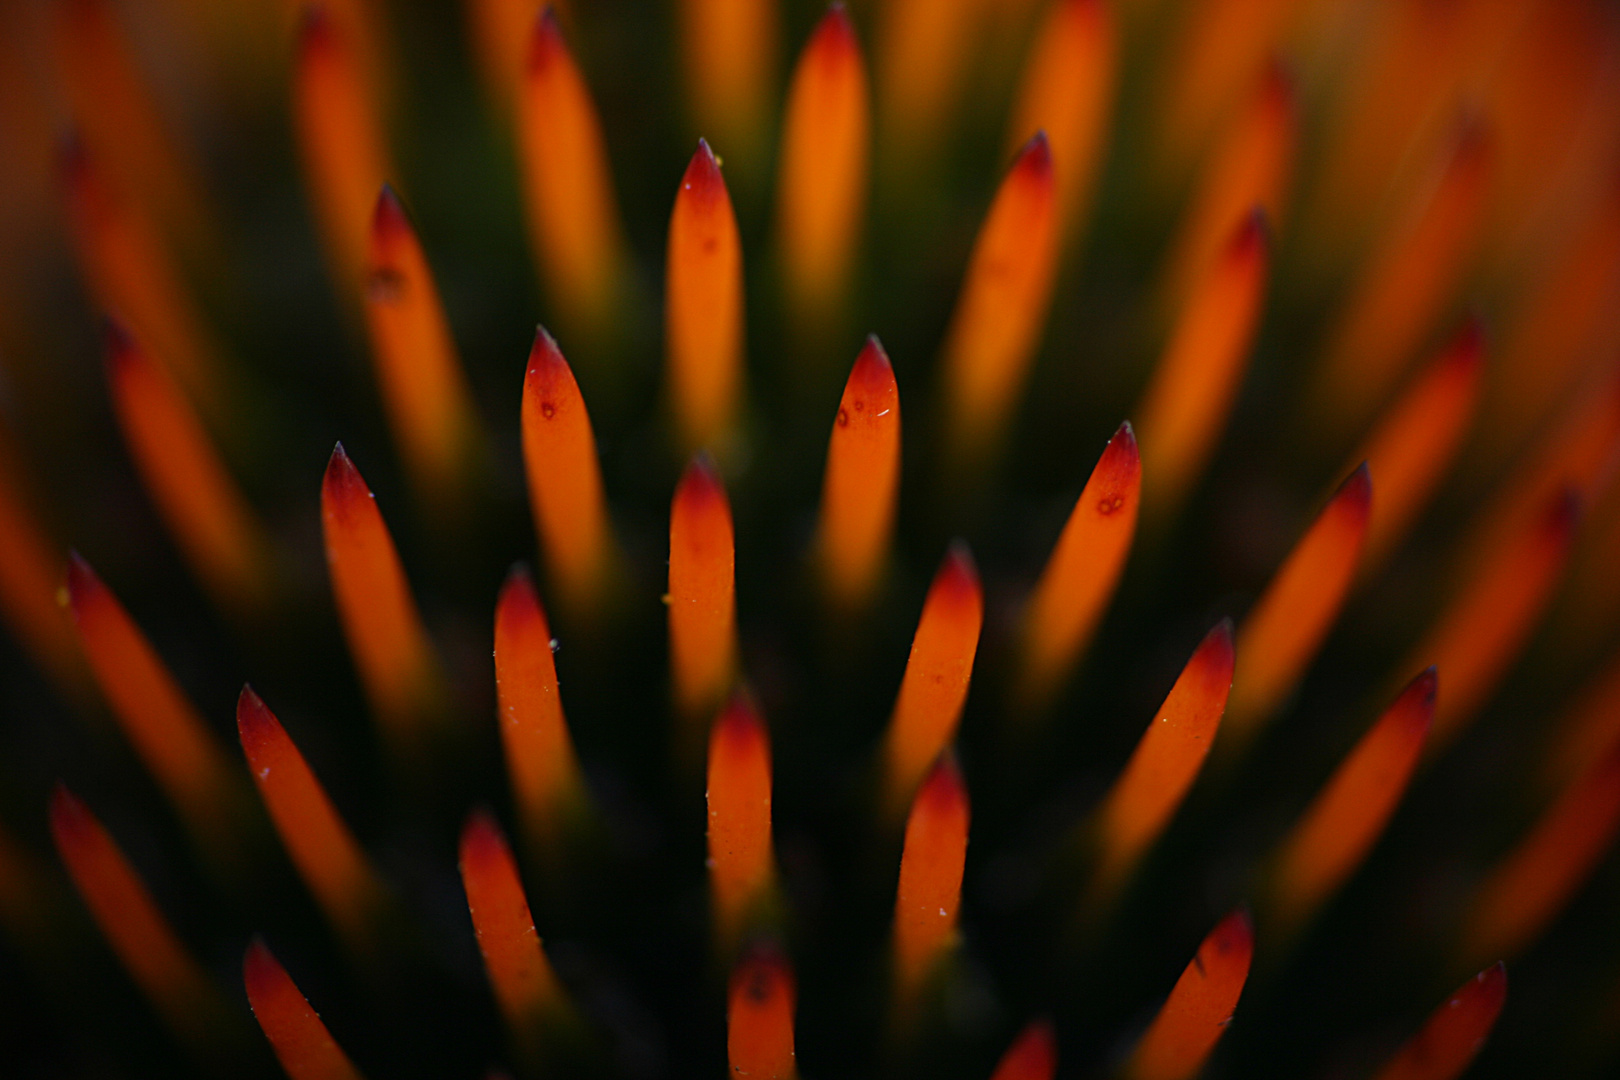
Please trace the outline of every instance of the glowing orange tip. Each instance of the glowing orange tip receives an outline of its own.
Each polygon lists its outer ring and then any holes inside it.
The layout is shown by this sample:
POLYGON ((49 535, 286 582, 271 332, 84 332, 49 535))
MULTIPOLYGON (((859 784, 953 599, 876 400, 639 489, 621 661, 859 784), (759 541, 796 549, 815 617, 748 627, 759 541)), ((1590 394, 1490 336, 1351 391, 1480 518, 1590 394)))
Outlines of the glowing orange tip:
POLYGON ((865 67, 852 22, 841 4, 832 4, 816 26, 797 63, 784 111, 778 186, 778 223, 788 298, 801 320, 819 316, 833 306, 845 290, 864 208, 868 155, 868 93, 865 67))
POLYGON ((566 43, 555 13, 547 6, 526 36, 518 122, 520 159, 524 174, 524 193, 532 243, 558 312, 592 333, 601 333, 612 312, 623 255, 623 241, 616 196, 599 119, 587 84, 566 43))
POLYGON ((524 823, 543 844, 554 845, 567 816, 583 804, 584 789, 559 694, 553 651, 555 643, 528 569, 520 565, 510 571, 497 600, 494 636, 495 673, 501 736, 515 800, 524 823))
POLYGON ((1463 731, 1506 673, 1535 628, 1561 576, 1582 510, 1581 496, 1573 489, 1556 490, 1494 553, 1448 607, 1409 658, 1410 665, 1433 664, 1446 673, 1447 690, 1438 707, 1428 752, 1439 753, 1463 731))
POLYGON ((1052 1080, 1057 1066, 1057 1047, 1055 1031, 1050 1021, 1038 1019, 1027 1026, 1003 1055, 990 1080, 1052 1080))
POLYGON ((524 383, 522 414, 522 442, 531 505, 550 579, 569 606, 582 611, 601 598, 615 551, 595 439, 587 408, 572 371, 556 343, 543 326, 538 328, 531 348, 524 383))
POLYGON ((1620 833, 1620 748, 1618 744, 1565 789, 1513 850, 1506 855, 1481 885, 1463 929, 1463 953, 1473 961, 1493 956, 1511 959, 1533 943, 1549 926, 1593 872, 1620 833))
POLYGON ((1123 1074, 1131 1080, 1193 1080, 1231 1021, 1248 974, 1254 946, 1253 929, 1248 914, 1240 908, 1227 916, 1206 937, 1135 1050, 1123 1074))
POLYGON ((566 1008, 565 999, 538 937, 516 862, 498 824, 486 811, 476 810, 469 815, 460 838, 459 867, 478 944, 497 1004, 511 1030, 524 1042, 525 1033, 532 1037, 533 1025, 566 1008))
POLYGON ((730 428, 741 394, 744 320, 741 247, 731 201, 717 160, 706 142, 700 141, 681 181, 670 223, 666 275, 665 333, 671 396, 678 430, 685 445, 694 449, 713 444, 730 428))
POLYGON ((335 447, 322 480, 322 519, 326 559, 334 596, 349 647, 371 706, 387 731, 407 742, 420 736, 422 723, 442 706, 437 663, 390 534, 370 490, 340 443, 335 447))
POLYGON ((972 556, 964 542, 956 541, 951 545, 933 581, 924 604, 886 737, 884 753, 886 807, 895 815, 904 808, 934 762, 954 738, 969 687, 983 620, 983 591, 972 556))
POLYGON ((351 945, 362 947, 369 943, 382 888, 364 853, 305 760, 276 717, 250 687, 244 685, 237 704, 237 725, 248 766, 280 837, 300 875, 328 917, 351 945))
POLYGON ((1217 734, 1233 679, 1234 651, 1231 621, 1224 619, 1205 635, 1144 733, 1125 768, 1105 799, 1096 823, 1102 850, 1097 880, 1103 890, 1115 889, 1169 822, 1197 776, 1217 734))
POLYGON ((906 826, 896 904, 894 938, 898 998, 903 1002, 912 1000, 933 969, 954 944, 968 837, 970 813, 967 791, 953 756, 947 755, 936 764, 914 799, 906 826))
POLYGON ((893 532, 900 475, 900 401, 893 369, 878 339, 871 335, 860 352, 845 386, 829 442, 817 542, 820 560, 833 607, 849 611, 870 599, 882 572, 893 532))
POLYGON ((752 949, 735 967, 730 978, 728 993, 728 1057, 732 1075, 739 1078, 767 1080, 797 1080, 794 1038, 794 1014, 796 1006, 796 990, 792 971, 785 958, 772 948, 762 946, 752 949))
POLYGON ((145 766, 178 809, 188 828, 217 855, 234 848, 238 839, 230 834, 237 819, 234 787, 224 751, 159 656, 114 595, 75 551, 70 554, 65 577, 66 599, 91 669, 124 733, 145 766))
POLYGON ((1292 551, 1244 621, 1238 635, 1238 664, 1234 679, 1231 708, 1233 733, 1245 738, 1268 719, 1291 692, 1336 620, 1356 573, 1373 502, 1372 480, 1365 462, 1345 480, 1292 551))
POLYGON ((1024 655, 1021 692, 1037 706, 1048 699, 1079 658, 1113 594, 1133 540, 1140 502, 1141 462, 1134 432, 1128 420, 1113 435, 1087 481, 1051 554, 1026 609, 1022 633, 1024 655))
POLYGON ((244 953, 243 980, 252 1011, 290 1080, 361 1080, 361 1075, 335 1040, 283 967, 261 940, 255 939, 244 953))
POLYGON ((956 452, 971 455, 982 450, 1001 434, 1024 385, 1046 321, 1058 245, 1051 149, 1044 132, 1038 132, 1024 145, 998 190, 976 240, 946 338, 944 365, 948 396, 949 428, 956 452))
POLYGON ((1114 93, 1119 44, 1111 6, 1098 0, 1064 0, 1050 5, 1031 45, 1008 132, 1014 146, 1038 131, 1046 132, 1054 155, 1059 216, 1070 227, 1076 222, 1093 186, 1114 93))
POLYGON ((145 487, 192 568, 217 601, 238 613, 261 608, 269 599, 267 543, 254 512, 227 470, 206 430, 179 387, 116 319, 108 318, 104 324, 108 378, 119 422, 145 487))
POLYGON ((1373 506, 1367 534, 1363 573, 1382 562, 1395 548, 1438 484, 1468 431, 1479 401, 1486 345, 1483 327, 1478 318, 1470 318, 1386 414, 1358 454, 1378 480, 1378 497, 1373 506))
POLYGON ((1434 667, 1416 676, 1347 756, 1283 843, 1276 870, 1275 895, 1281 922, 1297 925, 1336 891, 1364 859, 1393 814, 1417 764, 1435 712, 1438 678, 1434 667))
POLYGON ((708 752, 708 852, 717 934, 724 948, 735 943, 766 897, 773 878, 772 824, 771 817, 772 782, 769 734, 746 694, 738 693, 711 727, 708 752))
POLYGON ((1404 1044, 1377 1075, 1374 1080, 1454 1080, 1462 1075, 1483 1046, 1496 1022, 1506 1000, 1507 980, 1504 963, 1498 962, 1469 980, 1432 1014, 1421 1030, 1404 1044))
POLYGON ((1224 426, 1247 365, 1251 342, 1259 317, 1269 265, 1270 239, 1264 211, 1256 206, 1223 241, 1219 252, 1200 277, 1192 281, 1184 304, 1137 413, 1150 500, 1165 512, 1175 507, 1197 479, 1224 426))
POLYGON ((207 1024, 214 1018, 208 1007, 214 1003, 214 991, 206 975, 175 934, 132 865, 93 813, 61 783, 52 792, 49 809, 51 833, 56 849, 97 926, 128 973, 170 1027, 191 1042, 208 1039, 207 1024))
POLYGON ((690 461, 676 490, 671 513, 668 606, 671 665, 676 705, 689 718, 702 716, 727 697, 735 671, 735 552, 732 516, 725 490, 708 457, 699 454, 690 461))

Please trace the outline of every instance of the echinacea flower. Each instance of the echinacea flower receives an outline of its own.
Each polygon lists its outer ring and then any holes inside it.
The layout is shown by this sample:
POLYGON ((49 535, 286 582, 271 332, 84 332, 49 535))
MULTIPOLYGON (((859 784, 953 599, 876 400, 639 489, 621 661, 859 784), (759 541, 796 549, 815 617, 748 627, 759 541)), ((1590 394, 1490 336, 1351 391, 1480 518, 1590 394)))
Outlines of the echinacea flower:
POLYGON ((1620 828, 1620 17, 1602 0, 883 0, 825 7, 760 0, 385 5, 375 0, 174 4, 25 0, 0 12, 0 582, 5 752, 0 755, 0 1069, 3 1075, 527 1076, 1382 1077, 1604 1075, 1620 1058, 1614 840, 1620 828))

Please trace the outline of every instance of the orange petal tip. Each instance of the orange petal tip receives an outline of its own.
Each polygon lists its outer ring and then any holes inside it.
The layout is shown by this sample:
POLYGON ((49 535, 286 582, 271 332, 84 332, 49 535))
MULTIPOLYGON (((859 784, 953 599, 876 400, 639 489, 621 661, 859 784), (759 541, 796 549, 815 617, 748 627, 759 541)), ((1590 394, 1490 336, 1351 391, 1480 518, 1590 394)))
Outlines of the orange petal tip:
POLYGON ((726 191, 719 160, 705 139, 700 138, 697 149, 691 159, 682 179, 682 189, 705 201, 714 199, 726 191))
POLYGON ((956 539, 951 542, 945 558, 936 576, 933 588, 939 590, 941 596, 954 605, 977 601, 981 594, 981 583, 971 550, 964 540, 956 539))
POLYGON ((390 183, 384 182, 379 192, 373 215, 372 225, 374 234, 380 238, 391 237, 410 230, 410 226, 405 210, 397 194, 390 183))
POLYGON ((876 334, 868 334, 852 369, 850 383, 872 390, 886 389, 895 382, 891 361, 876 334))

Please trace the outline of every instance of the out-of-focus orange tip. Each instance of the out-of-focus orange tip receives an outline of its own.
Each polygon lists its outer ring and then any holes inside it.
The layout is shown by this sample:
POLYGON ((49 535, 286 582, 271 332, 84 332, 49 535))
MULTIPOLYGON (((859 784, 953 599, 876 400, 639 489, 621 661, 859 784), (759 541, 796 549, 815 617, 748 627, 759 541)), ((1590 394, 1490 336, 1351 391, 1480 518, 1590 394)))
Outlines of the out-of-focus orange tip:
POLYGON ((750 950, 735 967, 731 975, 728 992, 727 1048, 731 1074, 741 1080, 797 1080, 794 1032, 796 989, 792 972, 785 958, 772 948, 762 946, 750 950))
POLYGON ((1235 228, 1253 208, 1260 208, 1274 228, 1281 223, 1296 145, 1298 117, 1293 82, 1281 64, 1269 64, 1248 104, 1236 118, 1230 132, 1223 137, 1205 169, 1180 223, 1164 267, 1164 278, 1160 288, 1160 303, 1166 312, 1177 311, 1216 258, 1235 228))
POLYGON ((243 961, 243 980, 251 1009, 289 1080, 362 1080, 362 1076, 330 1034, 325 1025, 283 967, 262 941, 256 938, 246 950, 243 961))
POLYGON ((1052 154, 1045 134, 1039 131, 1021 150, 997 192, 976 239, 947 333, 943 360, 946 385, 947 435, 952 453, 959 458, 977 458, 999 440, 1019 400, 1046 323, 1058 251, 1052 154))
POLYGON ((877 43, 878 103, 884 136, 910 157, 926 153, 953 124, 961 90, 967 81, 976 31, 984 6, 977 0, 894 0, 884 5, 877 43))
POLYGON ((1602 759, 1612 747, 1620 744, 1620 661, 1611 660, 1606 668, 1575 699, 1562 719, 1539 774, 1542 785, 1547 788, 1561 787, 1593 762, 1602 759))
POLYGON ((741 247, 731 201, 718 160, 702 139, 682 179, 670 221, 666 268, 665 327, 669 387, 679 441, 688 451, 711 446, 722 440, 734 422, 742 394, 744 309, 741 247))
POLYGON ((745 693, 738 693, 716 720, 710 733, 708 749, 708 859, 713 900, 716 935, 723 953, 730 953, 769 896, 774 877, 771 812, 772 773, 768 731, 745 693))
POLYGON ((1418 198, 1393 221, 1364 264, 1329 335, 1318 378, 1318 410, 1330 433, 1355 429, 1384 398, 1412 360, 1416 349, 1449 303, 1479 242, 1478 226, 1489 188, 1491 158, 1489 137, 1477 122, 1465 122, 1444 154, 1435 177, 1418 191, 1418 198))
POLYGON ((1500 352, 1482 404, 1480 429, 1490 462, 1502 461, 1519 449, 1527 437, 1592 373, 1594 359, 1607 353, 1599 344, 1612 340, 1615 288, 1620 282, 1620 174, 1610 178, 1602 209, 1569 238, 1556 259, 1529 279, 1505 318, 1500 352))
POLYGON ((1378 479, 1378 492, 1371 511, 1362 563, 1363 576, 1383 563, 1398 545, 1445 474, 1471 424, 1478 404, 1484 366, 1485 340, 1479 321, 1470 319, 1384 414, 1358 455, 1378 479))
POLYGON ((378 190, 395 175, 379 118, 378 104, 352 34, 352 20, 340 18, 318 3, 305 3, 296 46, 293 104, 296 129, 309 186, 341 298, 358 296, 363 283, 371 216, 378 190))
POLYGON ((690 461, 676 490, 671 512, 669 574, 667 599, 672 687, 677 710, 689 721, 706 718, 726 699, 736 674, 735 557, 733 525, 729 501, 722 483, 709 460, 701 454, 690 461))
POLYGON ((1277 923, 1290 928, 1303 924, 1349 878, 1375 844, 1408 786, 1434 715, 1438 678, 1432 667, 1415 678, 1345 758, 1282 843, 1276 864, 1272 893, 1277 923))
POLYGON ((291 860, 325 914, 346 944, 358 953, 370 953, 378 927, 376 921, 385 894, 382 884, 361 848, 302 755, 273 713, 250 687, 244 686, 236 706, 238 731, 249 769, 291 860))
POLYGON ((768 118, 778 60, 778 5, 771 0, 682 0, 678 5, 682 67, 693 118, 702 129, 712 131, 724 146, 733 146, 745 156, 753 155, 768 118))
POLYGON ((1245 742, 1275 713, 1297 684, 1336 619, 1355 576, 1374 499, 1369 469, 1364 462, 1342 484, 1290 553, 1240 626, 1237 642, 1238 660, 1232 690, 1228 728, 1233 738, 1245 742))
POLYGON ((1248 975, 1254 944, 1253 928, 1247 912, 1240 909, 1229 914, 1206 937, 1133 1052, 1121 1075, 1129 1080, 1191 1080, 1197 1075, 1231 1020, 1248 975))
MULTIPOLYGON (((477 49, 480 72, 495 103, 505 111, 515 110, 537 15, 543 10, 539 0, 469 0, 466 6, 469 34, 477 49)), ((554 0, 543 7, 545 11, 561 10, 565 16, 570 5, 562 0, 554 0)))
POLYGON ((74 137, 62 146, 59 163, 78 260, 99 308, 119 313, 154 348, 155 358, 168 369, 205 414, 218 423, 227 417, 227 394, 218 344, 212 339, 169 251, 158 233, 154 222, 110 184, 98 160, 74 137))
POLYGON ((441 509, 454 505, 464 494, 478 445, 478 424, 466 379, 431 270, 412 225, 394 190, 385 183, 376 198, 371 224, 365 295, 365 310, 379 385, 396 445, 415 485, 428 502, 441 509))
POLYGON ((525 376, 521 415, 523 450, 531 505, 549 580, 569 610, 584 615, 598 608, 611 583, 610 574, 617 562, 617 548, 609 519, 595 437, 586 405, 571 369, 551 335, 541 326, 536 332, 525 376))
POLYGON ((886 815, 893 821, 910 803, 919 783, 954 738, 967 695, 983 621, 983 590, 970 550, 958 540, 952 544, 932 582, 923 607, 883 746, 883 803, 886 815))
POLYGON ((852 613, 871 600, 883 571, 893 533, 899 487, 901 426, 898 388, 890 361, 876 337, 871 335, 860 352, 846 384, 829 441, 815 550, 833 610, 852 613))
POLYGON ((1536 941, 1592 873, 1620 831, 1620 746, 1616 746, 1567 786, 1515 848, 1498 863, 1480 887, 1462 930, 1462 952, 1469 961, 1480 962, 1480 957, 1514 958, 1536 941))
POLYGON ((554 642, 541 602, 526 567, 516 566, 508 575, 497 601, 494 635, 495 673, 501 736, 515 804, 525 831, 545 849, 554 849, 571 817, 585 809, 586 793, 560 699, 553 652, 554 642))
POLYGON ((1505 964, 1499 961, 1470 979, 1433 1012, 1420 1031, 1407 1041, 1375 1076, 1375 1080, 1454 1080, 1462 1075, 1484 1045, 1505 1003, 1507 990, 1505 964))
POLYGON ((1158 119, 1156 156, 1160 174, 1171 175, 1185 171, 1240 111, 1244 90, 1263 69, 1267 59, 1282 43, 1283 32, 1298 6, 1286 0, 1203 0, 1179 6, 1183 16, 1173 41, 1162 51, 1161 98, 1156 111, 1158 119))
POLYGON ((1057 1045, 1055 1031, 1050 1021, 1042 1019, 1030 1023, 1019 1035, 1000 1059, 990 1080, 1052 1080, 1057 1066, 1057 1045))
POLYGON ((58 590, 64 574, 60 550, 51 542, 33 511, 10 439, 0 430, 0 613, 17 641, 70 698, 77 698, 82 681, 83 661, 73 628, 58 602, 58 590))
POLYGON ((337 609, 364 691, 381 726, 402 752, 418 744, 445 706, 445 689, 436 656, 420 617, 392 539, 369 488, 340 443, 330 458, 322 483, 322 521, 326 559, 337 609))
POLYGON ((127 972, 162 1019, 181 1041, 193 1048, 205 1047, 219 1035, 209 1030, 218 1010, 217 992, 200 965, 182 943, 123 852, 86 805, 59 783, 50 798, 50 829, 57 852, 100 931, 127 972))
POLYGON ((785 105, 778 172, 777 217, 785 289, 790 308, 806 329, 834 310, 847 293, 852 262, 859 240, 866 196, 869 147, 869 105, 865 62, 851 21, 842 4, 833 3, 818 24, 797 63, 785 105))
POLYGON ((609 334, 625 274, 626 248, 606 146, 591 93, 549 7, 535 20, 529 3, 530 26, 524 28, 527 51, 520 86, 518 118, 518 146, 524 181, 524 200, 532 244, 557 319, 596 340, 609 334))
POLYGON ((270 601, 270 545, 261 523, 224 465, 210 436, 176 384, 119 323, 109 318, 105 334, 107 371, 113 406, 143 484, 191 566, 219 604, 234 614, 260 613, 270 601))
POLYGON ((1051 4, 1037 30, 1024 66, 1009 127, 1008 142, 1015 147, 1039 132, 1046 133, 1053 159, 1059 239, 1077 232, 1089 207, 1113 104, 1118 58, 1118 39, 1113 13, 1107 0, 1061 0, 1051 4))
POLYGON ((190 833, 211 857, 231 864, 241 838, 242 804, 225 752, 154 649, 120 603, 84 560, 73 552, 69 558, 65 579, 65 598, 96 681, 135 752, 174 805, 190 833))
POLYGON ((1025 703, 1038 710, 1048 704, 1084 651, 1115 590, 1135 533, 1141 490, 1141 461, 1133 429, 1127 420, 1112 436, 1080 495, 1032 593, 1023 616, 1021 669, 1017 692, 1025 703))
POLYGON ((533 1052, 539 1027, 567 1016, 571 1007, 545 953, 535 927, 515 859, 497 823, 486 811, 476 810, 469 816, 460 838, 459 867, 478 944, 496 1001, 517 1046, 526 1052, 533 1052))
POLYGON ((896 904, 894 932, 895 1000, 902 1012, 912 1007, 930 976, 955 945, 970 814, 967 792, 954 758, 947 753, 934 765, 912 804, 905 831, 896 904))
POLYGON ((1225 423, 1244 373, 1262 304, 1268 271, 1270 241, 1263 212, 1257 209, 1243 218, 1200 279, 1193 283, 1137 413, 1148 504, 1162 517, 1175 508, 1198 479, 1225 423))
POLYGON ((142 74, 133 37, 123 28, 125 12, 106 0, 64 0, 53 5, 57 65, 55 71, 67 96, 65 104, 99 158, 103 158, 140 204, 161 218, 165 230, 194 246, 208 239, 210 209, 194 167, 164 122, 152 85, 142 74))
POLYGON ((1572 491, 1559 491, 1486 561, 1462 588, 1409 657, 1406 670, 1432 664, 1446 673, 1447 688, 1438 705, 1426 753, 1432 755, 1446 748, 1470 722, 1505 675, 1535 629, 1561 575, 1581 511, 1581 500, 1572 491))
POLYGON ((1223 620, 1206 634, 1151 721, 1122 773, 1101 804, 1096 821, 1098 843, 1097 890, 1101 894, 1114 894, 1169 822, 1195 780, 1214 741, 1232 685, 1234 658, 1231 620, 1223 620))

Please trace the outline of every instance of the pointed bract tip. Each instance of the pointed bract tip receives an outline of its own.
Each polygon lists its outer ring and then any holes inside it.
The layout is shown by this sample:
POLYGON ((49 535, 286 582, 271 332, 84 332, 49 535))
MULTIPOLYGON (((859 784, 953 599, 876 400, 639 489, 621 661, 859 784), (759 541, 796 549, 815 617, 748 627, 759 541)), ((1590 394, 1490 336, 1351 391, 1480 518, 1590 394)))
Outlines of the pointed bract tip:
POLYGON ((1138 445, 1132 424, 1127 420, 1122 422, 1110 438, 1105 448, 1104 457, 1113 459, 1119 464, 1128 466, 1134 463, 1139 463, 1140 455, 1138 445))
POLYGON ((855 45, 855 29, 844 5, 841 1, 830 4, 818 23, 812 35, 810 47, 847 49, 855 45))
POLYGON ((459 857, 462 862, 482 860, 505 844, 505 836, 492 812, 486 806, 480 805, 469 811, 459 837, 459 857))
POLYGON ((1402 696, 1410 695, 1426 708, 1431 714, 1438 695, 1438 666, 1430 665, 1413 679, 1402 696))
POLYGON ((543 325, 537 325, 528 360, 528 371, 532 372, 558 368, 559 365, 566 366, 566 361, 555 338, 543 325))
POLYGON ((258 996, 266 982, 276 978, 282 970, 280 965, 265 943, 261 936, 255 934, 244 952, 243 961, 243 979, 250 998, 258 996))
POLYGON ((81 834, 91 819, 86 805, 67 787, 64 781, 58 780, 53 787, 49 802, 49 813, 50 823, 53 833, 76 835, 81 834))
POLYGON ((1364 513, 1370 505, 1372 497, 1372 484, 1368 462, 1363 460, 1341 484, 1332 499, 1333 504, 1359 510, 1364 513))
POLYGON ((726 191, 719 160, 705 139, 700 138, 697 149, 690 160, 682 180, 682 189, 705 199, 712 198, 726 191))
POLYGON ((1544 525, 1548 533, 1567 540, 1573 534, 1585 511, 1585 500, 1580 489, 1573 485, 1563 487, 1550 499, 1545 512, 1544 525))
POLYGON ((244 715, 252 713, 268 712, 267 708, 261 698, 251 686, 245 682, 239 694, 237 706, 237 716, 239 725, 244 722, 244 715))
POLYGON ((735 690, 715 721, 711 738, 717 743, 723 741, 734 745, 739 742, 757 740, 765 735, 765 725, 751 694, 746 687, 740 687, 735 690))
POLYGON ((1240 905, 1226 915, 1211 934, 1211 940, 1217 950, 1223 954, 1228 955, 1252 950, 1254 942, 1254 927, 1252 915, 1246 903, 1240 905))
POLYGON ((334 447, 323 476, 323 495, 330 493, 351 497, 370 494, 370 489, 347 453, 342 443, 338 442, 334 447))
POLYGON ((945 586, 958 593, 968 591, 976 593, 980 590, 980 581, 975 561, 970 548, 965 540, 958 538, 952 540, 936 577, 936 587, 945 586))
POLYGON ((298 40, 301 50, 329 41, 332 30, 332 21, 324 3, 316 2, 303 3, 300 15, 298 33, 298 40))
POLYGON ((1050 144, 1046 133, 1043 129, 1037 131, 1021 148, 1015 168, 1032 171, 1038 175, 1050 173, 1052 165, 1050 144))
POLYGON ((1489 344, 1489 334, 1484 314, 1479 309, 1472 309, 1452 339, 1450 353, 1453 362, 1461 366, 1476 367, 1482 363, 1489 344))
POLYGON ((75 549, 69 549, 64 576, 64 587, 68 604, 76 609, 88 593, 101 590, 103 586, 90 564, 75 549))
POLYGON ((533 590, 534 577, 531 569, 527 562, 520 560, 513 563, 509 568, 503 580, 501 595, 503 599, 511 589, 524 589, 533 590))
POLYGON ((1233 258, 1245 258, 1260 257, 1269 253, 1272 242, 1269 216, 1263 206, 1256 204, 1244 216, 1232 236, 1229 251, 1233 258))
POLYGON ((382 185, 375 204, 372 225, 375 234, 393 234, 410 229, 409 221, 398 195, 390 183, 385 181, 382 185))
POLYGON ((876 335, 869 335, 857 356, 848 381, 852 385, 858 385, 877 392, 887 391, 894 386, 895 381, 891 362, 876 335))
POLYGON ((528 71, 533 72, 543 69, 555 56, 567 50, 560 23, 553 7, 548 3, 537 12, 532 23, 525 60, 528 71))
POLYGON ((940 754, 925 778, 915 797, 914 808, 937 814, 967 804, 967 791, 954 748, 948 745, 940 754))

